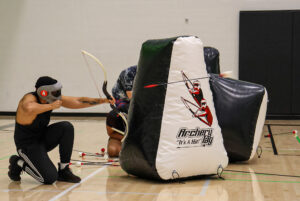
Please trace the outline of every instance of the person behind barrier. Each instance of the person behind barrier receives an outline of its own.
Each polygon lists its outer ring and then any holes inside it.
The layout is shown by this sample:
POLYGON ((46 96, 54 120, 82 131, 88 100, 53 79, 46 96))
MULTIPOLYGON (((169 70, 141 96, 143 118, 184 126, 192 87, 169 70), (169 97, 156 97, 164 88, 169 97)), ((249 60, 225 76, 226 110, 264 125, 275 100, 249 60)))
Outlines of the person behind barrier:
POLYGON ((18 155, 12 155, 9 160, 9 168, 8 175, 11 180, 16 181, 21 181, 20 173, 24 171, 40 182, 46 184, 53 184, 56 180, 65 182, 78 183, 81 181, 80 177, 73 174, 69 168, 69 164, 72 152, 74 139, 74 127, 70 122, 66 121, 57 122, 49 125, 50 117, 53 110, 63 107, 74 109, 83 108, 105 103, 109 103, 114 104, 114 100, 112 101, 102 98, 75 97, 65 96, 61 95, 62 84, 56 80, 47 76, 43 76, 38 79, 35 85, 36 91, 25 94, 18 104, 16 115, 14 139, 18 155), (59 146, 60 162, 58 165, 58 171, 50 159, 47 153, 57 146, 59 146))
MULTIPOLYGON (((132 98, 132 92, 133 84, 137 69, 137 66, 131 66, 121 72, 117 80, 117 81, 112 90, 112 94, 116 101, 116 106, 118 110, 127 114, 128 112, 131 96, 132 98)), ((107 116, 106 125, 107 131, 109 138, 107 147, 108 155, 111 157, 118 157, 120 152, 122 143, 121 142, 123 135, 120 133, 125 131, 125 125, 122 118, 114 111, 112 109, 107 116)))

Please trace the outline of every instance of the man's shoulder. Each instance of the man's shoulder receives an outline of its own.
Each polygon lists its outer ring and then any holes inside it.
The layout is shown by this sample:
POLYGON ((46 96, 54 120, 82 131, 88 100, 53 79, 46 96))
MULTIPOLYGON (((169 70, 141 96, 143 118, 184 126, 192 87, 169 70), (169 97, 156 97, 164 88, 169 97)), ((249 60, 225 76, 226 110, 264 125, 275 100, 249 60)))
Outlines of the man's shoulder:
POLYGON ((26 93, 21 100, 22 101, 37 101, 37 98, 34 94, 34 92, 28 92, 30 93, 26 93))
POLYGON ((133 66, 131 66, 125 69, 120 73, 122 74, 126 74, 134 72, 136 72, 137 68, 137 66, 135 65, 133 66))
POLYGON ((130 67, 127 69, 131 72, 132 72, 136 73, 137 69, 137 66, 135 65, 130 67))
POLYGON ((134 79, 134 78, 136 74, 137 67, 136 66, 132 66, 130 67, 126 69, 125 68, 124 76, 128 79, 134 79))

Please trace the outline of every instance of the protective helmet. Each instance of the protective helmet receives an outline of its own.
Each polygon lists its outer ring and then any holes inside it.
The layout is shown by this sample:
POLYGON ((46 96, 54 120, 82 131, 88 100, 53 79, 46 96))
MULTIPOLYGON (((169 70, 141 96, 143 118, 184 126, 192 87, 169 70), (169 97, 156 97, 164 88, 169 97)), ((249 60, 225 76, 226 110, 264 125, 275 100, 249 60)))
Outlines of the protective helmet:
POLYGON ((56 80, 50 77, 46 76, 42 77, 40 77, 35 85, 37 94, 41 99, 47 101, 47 103, 51 103, 57 100, 60 100, 61 98, 61 94, 62 84, 56 80))

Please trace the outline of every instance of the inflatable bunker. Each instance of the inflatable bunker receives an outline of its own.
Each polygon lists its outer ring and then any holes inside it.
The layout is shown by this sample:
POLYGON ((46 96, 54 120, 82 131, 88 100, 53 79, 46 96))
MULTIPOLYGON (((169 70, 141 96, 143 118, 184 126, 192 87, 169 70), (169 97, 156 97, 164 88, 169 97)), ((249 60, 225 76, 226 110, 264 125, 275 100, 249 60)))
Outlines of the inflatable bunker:
POLYGON ((166 39, 146 41, 142 46, 137 72, 134 83, 133 92, 133 96, 130 105, 128 120, 129 127, 128 134, 123 143, 120 155, 120 162, 121 166, 127 173, 141 177, 160 180, 170 180, 180 178, 186 178, 195 176, 216 174, 220 168, 225 168, 228 163, 228 159, 215 110, 212 93, 209 81, 209 76, 207 72, 204 58, 203 45, 200 39, 193 36, 187 37, 178 37, 166 39))
POLYGON ((210 84, 213 94, 214 102, 219 124, 221 128, 224 141, 224 145, 228 155, 230 162, 246 161, 253 158, 260 141, 266 116, 267 106, 267 91, 263 86, 256 84, 243 81, 220 77, 220 76, 211 74, 210 84))
POLYGON ((220 73, 219 66, 219 54, 217 50, 210 47, 204 47, 200 39, 192 36, 146 41, 142 46, 138 68, 133 90, 134 91, 130 106, 128 119, 129 127, 129 132, 123 143, 120 158, 121 166, 127 173, 141 177, 160 180, 168 180, 205 175, 217 174, 219 169, 227 167, 228 157, 230 162, 250 160, 254 155, 260 139, 265 119, 267 104, 267 92, 263 86, 255 84, 227 78, 223 78, 216 74, 207 73, 220 73))

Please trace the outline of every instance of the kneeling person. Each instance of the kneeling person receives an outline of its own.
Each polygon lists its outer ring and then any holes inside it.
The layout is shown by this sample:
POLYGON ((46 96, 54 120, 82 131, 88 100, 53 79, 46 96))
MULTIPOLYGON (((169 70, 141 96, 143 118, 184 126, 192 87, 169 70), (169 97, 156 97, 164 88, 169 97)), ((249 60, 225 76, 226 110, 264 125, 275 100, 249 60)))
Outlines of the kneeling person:
POLYGON ((80 177, 73 174, 69 168, 69 164, 72 153, 74 138, 74 129, 72 123, 65 121, 59 122, 48 125, 52 111, 61 107, 62 106, 68 108, 75 109, 88 107, 104 103, 115 103, 107 99, 92 98, 84 97, 78 97, 62 96, 61 91, 62 85, 56 80, 47 76, 45 76, 38 79, 35 86, 36 90, 35 92, 28 93, 20 100, 16 114, 15 131, 14 136, 17 152, 19 156, 15 155, 10 157, 9 162, 10 162, 8 176, 14 181, 20 181, 21 179, 20 174, 22 170, 26 172, 39 182, 46 184, 53 184, 56 180, 75 183, 79 183, 81 181, 80 177), (59 144, 60 163, 58 165, 58 171, 50 159, 47 153, 55 148, 59 144))
MULTIPOLYGON (((128 112, 131 96, 132 98, 132 90, 135 76, 137 70, 137 66, 131 66, 121 72, 119 76, 117 81, 112 90, 112 96, 115 98, 116 102, 115 104, 119 111, 127 114, 128 112)), ((106 123, 107 133, 109 135, 108 146, 107 144, 108 155, 111 157, 118 157, 120 152, 122 143, 121 142, 124 136, 117 131, 125 132, 125 125, 122 118, 116 112, 112 110, 107 117, 106 123)))

